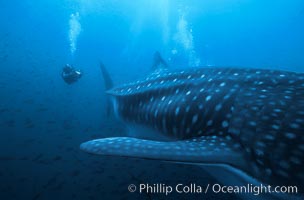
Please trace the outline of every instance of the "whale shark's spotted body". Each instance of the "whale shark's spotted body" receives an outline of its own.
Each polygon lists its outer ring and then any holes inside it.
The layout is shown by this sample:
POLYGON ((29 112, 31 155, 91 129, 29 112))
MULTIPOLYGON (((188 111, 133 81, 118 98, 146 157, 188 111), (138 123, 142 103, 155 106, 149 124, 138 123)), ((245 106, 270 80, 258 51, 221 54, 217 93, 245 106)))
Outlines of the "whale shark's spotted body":
POLYGON ((288 185, 303 184, 304 178, 304 74, 283 71, 234 68, 191 68, 183 71, 157 70, 146 78, 135 82, 111 89, 107 93, 113 97, 116 112, 121 119, 129 124, 135 124, 147 127, 168 137, 170 141, 161 141, 147 140, 128 137, 97 139, 82 144, 81 149, 94 154, 127 156, 197 163, 221 163, 241 169, 261 181, 277 185, 283 184, 288 185))

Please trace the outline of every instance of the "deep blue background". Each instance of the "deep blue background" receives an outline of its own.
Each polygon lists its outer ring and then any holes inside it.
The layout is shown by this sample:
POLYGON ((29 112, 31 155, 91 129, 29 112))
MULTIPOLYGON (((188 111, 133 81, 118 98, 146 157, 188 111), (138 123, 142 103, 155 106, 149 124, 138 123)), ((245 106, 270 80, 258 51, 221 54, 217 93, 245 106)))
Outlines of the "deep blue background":
POLYGON ((116 122, 106 117, 104 106, 105 102, 104 87, 99 68, 99 61, 104 61, 115 83, 122 83, 143 76, 149 72, 154 51, 159 50, 172 68, 191 67, 193 57, 200 60, 200 65, 252 67, 257 68, 272 68, 304 72, 304 2, 300 0, 269 0, 265 1, 247 0, 183 0, 170 1, 152 0, 142 1, 136 0, 114 1, 80 0, 76 1, 68 0, 42 0, 6 1, 0 0, 0 150, 0 199, 47 199, 47 197, 59 199, 101 199, 106 192, 109 197, 119 197, 124 194, 126 198, 135 198, 126 192, 127 185, 133 181, 135 176, 141 175, 143 181, 154 180, 155 175, 167 170, 171 172, 162 177, 163 181, 177 181, 176 173, 180 174, 180 181, 195 179, 204 181, 206 175, 196 175, 194 167, 165 164, 159 162, 92 157, 79 151, 78 147, 81 142, 94 138, 125 135, 124 127, 117 127, 116 122), (77 49, 73 57, 70 52, 68 33, 70 14, 80 13, 80 22, 82 29, 77 41, 77 49), (70 63, 83 70, 85 76, 75 85, 65 85, 60 76, 61 70, 65 63, 70 63), (181 34, 177 27, 183 17, 187 25, 183 30, 192 37, 192 47, 185 50, 183 41, 175 40, 181 34), (176 50, 178 54, 172 54, 172 50, 176 50), (174 166, 173 172, 169 170, 174 166))

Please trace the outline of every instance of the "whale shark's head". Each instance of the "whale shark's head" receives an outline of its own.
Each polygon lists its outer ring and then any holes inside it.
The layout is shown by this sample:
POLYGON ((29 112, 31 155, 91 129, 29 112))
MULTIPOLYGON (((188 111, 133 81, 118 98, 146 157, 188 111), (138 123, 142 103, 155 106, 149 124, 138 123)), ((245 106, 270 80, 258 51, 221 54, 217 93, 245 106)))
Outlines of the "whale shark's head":
POLYGON ((107 92, 115 100, 116 112, 123 121, 131 126, 137 125, 151 130, 172 139, 168 141, 148 140, 128 137, 99 139, 83 143, 80 148, 87 152, 95 154, 135 157, 175 161, 181 162, 223 164, 237 168, 261 181, 276 185, 283 184, 288 185, 302 184, 304 180, 304 92, 304 74, 282 71, 233 68, 194 68, 181 71, 159 70, 145 78, 135 82, 113 88, 107 92))

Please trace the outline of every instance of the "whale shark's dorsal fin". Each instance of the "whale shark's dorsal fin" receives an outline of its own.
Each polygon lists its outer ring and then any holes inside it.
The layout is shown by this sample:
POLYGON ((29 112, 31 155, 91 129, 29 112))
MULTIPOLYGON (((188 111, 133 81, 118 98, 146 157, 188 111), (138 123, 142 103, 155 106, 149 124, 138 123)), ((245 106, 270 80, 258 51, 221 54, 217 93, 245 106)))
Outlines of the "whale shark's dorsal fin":
MULTIPOLYGON (((166 69, 168 68, 168 64, 166 62, 162 57, 160 53, 157 50, 154 54, 152 68, 151 66, 151 70, 155 72, 161 70, 166 69)), ((112 88, 113 88, 113 82, 106 68, 102 62, 100 62, 100 67, 104 81, 105 89, 108 90, 112 88)))
MULTIPOLYGON (((107 70, 102 62, 100 62, 100 67, 102 74, 104 82, 105 89, 106 91, 112 88, 113 88, 113 82, 107 70)), ((113 113, 113 106, 112 108, 110 100, 107 96, 106 103, 106 113, 107 117, 110 117, 113 113)))
POLYGON ((102 62, 100 62, 100 68, 103 76, 105 88, 107 90, 111 89, 113 86, 113 82, 107 70, 102 62))
POLYGON ((162 57, 160 53, 157 50, 154 54, 152 69, 152 71, 166 69, 168 68, 168 64, 166 62, 162 57))

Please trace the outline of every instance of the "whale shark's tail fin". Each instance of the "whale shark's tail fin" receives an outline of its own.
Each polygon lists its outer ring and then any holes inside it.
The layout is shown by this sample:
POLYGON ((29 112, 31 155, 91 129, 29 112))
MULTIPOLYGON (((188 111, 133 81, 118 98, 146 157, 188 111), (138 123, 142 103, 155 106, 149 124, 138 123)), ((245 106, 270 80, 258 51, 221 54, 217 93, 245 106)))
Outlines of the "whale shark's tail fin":
MULTIPOLYGON (((102 62, 100 62, 100 67, 104 81, 105 89, 106 91, 112 88, 113 86, 113 82, 107 70, 102 62)), ((107 117, 110 117, 113 113, 113 109, 111 105, 111 101, 110 101, 109 97, 107 97, 106 102, 106 113, 107 117)))
POLYGON ((160 53, 157 50, 154 54, 152 69, 153 71, 156 70, 160 69, 164 69, 168 68, 168 65, 162 57, 160 53))

